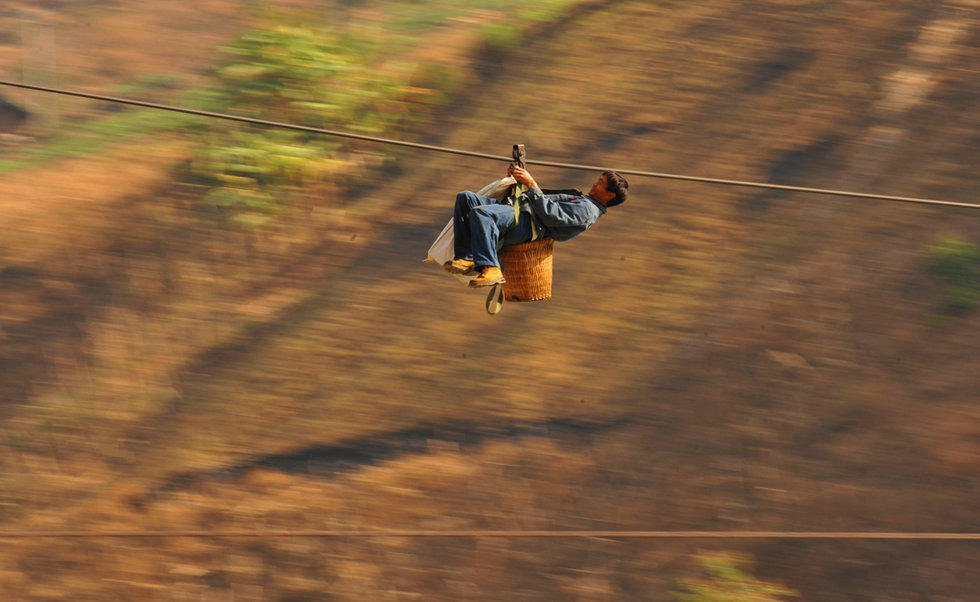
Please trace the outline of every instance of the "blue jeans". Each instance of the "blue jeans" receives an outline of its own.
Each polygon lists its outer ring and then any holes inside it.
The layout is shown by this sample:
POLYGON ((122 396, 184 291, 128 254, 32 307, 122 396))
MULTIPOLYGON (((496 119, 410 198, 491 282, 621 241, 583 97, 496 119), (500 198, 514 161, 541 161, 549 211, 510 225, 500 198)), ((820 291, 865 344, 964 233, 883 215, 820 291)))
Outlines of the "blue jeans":
POLYGON ((454 229, 454 248, 455 258, 472 260, 477 267, 500 266, 497 252, 499 247, 527 242, 532 238, 531 216, 523 212, 515 227, 515 214, 513 205, 499 203, 496 199, 484 196, 468 191, 457 193, 453 219, 454 229))

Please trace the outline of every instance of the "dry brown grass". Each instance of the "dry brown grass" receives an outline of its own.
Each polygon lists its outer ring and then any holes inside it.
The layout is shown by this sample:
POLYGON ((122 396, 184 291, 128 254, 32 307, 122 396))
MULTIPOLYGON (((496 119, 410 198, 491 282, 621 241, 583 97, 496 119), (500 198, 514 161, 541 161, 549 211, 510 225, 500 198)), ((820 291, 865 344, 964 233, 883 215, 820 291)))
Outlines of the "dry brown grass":
MULTIPOLYGON (((7 430, 4 485, 17 493, 18 528, 629 528, 975 530, 977 445, 970 410, 977 383, 976 315, 939 317, 936 290, 921 268, 920 248, 938 232, 977 237, 975 224, 932 209, 635 181, 633 201, 611 212, 586 236, 558 248, 555 299, 544 304, 510 305, 495 319, 483 314, 482 298, 416 262, 440 226, 456 188, 477 188, 500 171, 479 162, 421 155, 406 159, 404 171, 334 209, 295 210, 275 232, 241 241, 199 226, 179 196, 132 203, 116 273, 133 290, 85 321, 87 350, 75 367, 68 360, 8 425, 35 438, 21 442, 7 430), (253 469, 224 480, 205 471, 288 451, 371 437, 419 424, 626 416, 630 426, 591 435, 524 436, 459 448, 436 440, 429 450, 330 476, 253 469), (197 471, 202 478, 157 498, 145 497, 173 475, 197 471)), ((882 82, 929 13, 917 3, 733 3, 656 5, 629 2, 570 25, 556 38, 537 41, 511 64, 486 96, 445 116, 443 144, 504 152, 512 141, 528 141, 533 156, 760 180, 781 177, 812 186, 845 182, 864 189, 965 199, 974 181, 960 140, 977 125, 961 91, 969 88, 970 54, 951 52, 934 93, 906 115, 907 134, 869 174, 863 144, 882 82), (772 82, 761 76, 790 48, 804 49, 807 58, 772 82)), ((582 541, 172 541, 162 542, 20 542, 4 548, 0 588, 25 597, 157 598, 194 597, 381 599, 575 598, 638 599, 663 593, 692 568, 683 557, 701 546, 582 541)), ((760 574, 802 591, 806 599, 970 599, 976 551, 968 545, 829 543, 734 544, 760 558, 760 574)), ((537 169, 538 180, 558 186, 581 184, 582 175, 537 169)))
POLYGON ((60 82, 93 90, 133 79, 147 73, 179 73, 192 77, 213 55, 217 46, 256 17, 255 11, 248 10, 240 0, 214 0, 194 4, 156 0, 146 0, 136 4, 84 0, 60 6, 44 7, 32 2, 11 2, 0 16, 0 27, 6 34, 7 45, 0 45, 0 70, 11 74, 22 70, 53 70, 60 74, 60 82), (44 45, 52 39, 58 48, 53 52, 44 45), (25 51, 41 52, 43 56, 24 56, 25 51))

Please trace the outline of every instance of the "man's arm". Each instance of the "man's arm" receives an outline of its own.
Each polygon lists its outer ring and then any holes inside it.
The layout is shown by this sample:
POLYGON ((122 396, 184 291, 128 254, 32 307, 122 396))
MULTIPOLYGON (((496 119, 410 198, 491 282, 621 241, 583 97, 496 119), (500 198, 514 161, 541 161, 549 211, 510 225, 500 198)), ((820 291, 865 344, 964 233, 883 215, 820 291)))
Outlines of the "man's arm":
POLYGON ((512 164, 508 168, 508 175, 514 177, 517 182, 525 185, 526 187, 531 188, 537 187, 536 183, 528 171, 512 164))
POLYGON ((511 165, 508 170, 508 174, 514 177, 517 182, 523 184, 529 188, 526 194, 535 215, 543 225, 551 227, 560 226, 575 226, 587 228, 595 221, 596 215, 589 202, 581 203, 572 202, 560 203, 545 196, 529 173, 524 169, 511 165))

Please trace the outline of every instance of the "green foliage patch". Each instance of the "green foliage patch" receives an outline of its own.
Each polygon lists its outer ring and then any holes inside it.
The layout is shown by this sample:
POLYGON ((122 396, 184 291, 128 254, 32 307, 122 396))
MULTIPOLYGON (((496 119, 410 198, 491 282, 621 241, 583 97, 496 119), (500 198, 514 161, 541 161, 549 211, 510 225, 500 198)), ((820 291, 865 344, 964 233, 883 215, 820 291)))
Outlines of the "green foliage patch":
MULTIPOLYGON (((493 21, 479 28, 474 50, 491 51, 496 57, 513 50, 533 27, 561 15, 578 0, 547 0, 531 4, 508 1, 469 0, 461 3, 392 4, 387 35, 375 30, 316 24, 282 17, 270 28, 245 32, 221 50, 223 56, 213 71, 217 84, 212 88, 187 90, 170 104, 315 127, 391 136, 420 128, 434 109, 445 105, 465 86, 466 76, 446 65, 422 62, 395 76, 383 66, 405 43, 458 17, 493 21)), ((324 180, 351 181, 373 167, 391 161, 392 149, 355 150, 352 145, 319 135, 219 121, 153 109, 127 108, 67 127, 52 138, 31 145, 11 157, 0 160, 0 173, 70 157, 103 151, 107 146, 151 133, 179 130, 196 136, 197 145, 182 183, 205 188, 202 205, 234 220, 254 225, 269 222, 285 199, 304 185, 324 180)), ((150 72, 109 90, 113 96, 149 98, 171 92, 180 85, 176 75, 150 72)))
MULTIPOLYGON (((369 39, 337 34, 328 29, 295 25, 278 25, 269 30, 247 32, 224 49, 225 61, 214 71, 220 83, 214 99, 223 111, 251 117, 373 134, 396 130, 407 114, 407 84, 371 72, 377 52, 369 39)), ((190 169, 195 182, 212 188, 204 197, 204 204, 230 214, 236 220, 250 224, 261 224, 275 213, 279 198, 297 187, 364 168, 372 158, 332 139, 303 132, 271 128, 246 127, 225 122, 213 122, 203 134, 190 169)))
POLYGON ((527 31, 544 23, 550 22, 558 18, 570 7, 578 4, 578 0, 543 0, 515 8, 509 13, 506 21, 487 24, 482 28, 481 37, 484 52, 492 56, 499 56, 516 50, 527 31))
POLYGON ((929 272, 943 281, 943 295, 945 308, 952 312, 961 312, 975 307, 980 297, 980 247, 968 241, 952 238, 945 238, 927 248, 929 272))
POLYGON ((788 597, 797 597, 797 593, 782 586, 759 580, 751 575, 751 563, 746 557, 729 553, 708 553, 694 556, 696 560, 706 574, 704 578, 683 580, 681 584, 684 589, 671 593, 672 599, 681 602, 779 602, 788 597))

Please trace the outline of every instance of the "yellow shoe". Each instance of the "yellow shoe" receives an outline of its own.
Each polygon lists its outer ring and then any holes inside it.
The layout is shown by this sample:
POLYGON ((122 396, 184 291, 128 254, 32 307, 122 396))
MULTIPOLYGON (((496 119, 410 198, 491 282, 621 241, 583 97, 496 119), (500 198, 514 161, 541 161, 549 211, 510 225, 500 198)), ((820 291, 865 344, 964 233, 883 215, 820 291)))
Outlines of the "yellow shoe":
POLYGON ((491 286, 496 284, 506 282, 499 267, 493 266, 488 266, 483 268, 481 274, 470 281, 468 286, 475 287, 480 287, 491 286))
POLYGON ((469 275, 475 272, 474 262, 470 260, 457 258, 442 265, 448 272, 455 274, 469 275))

